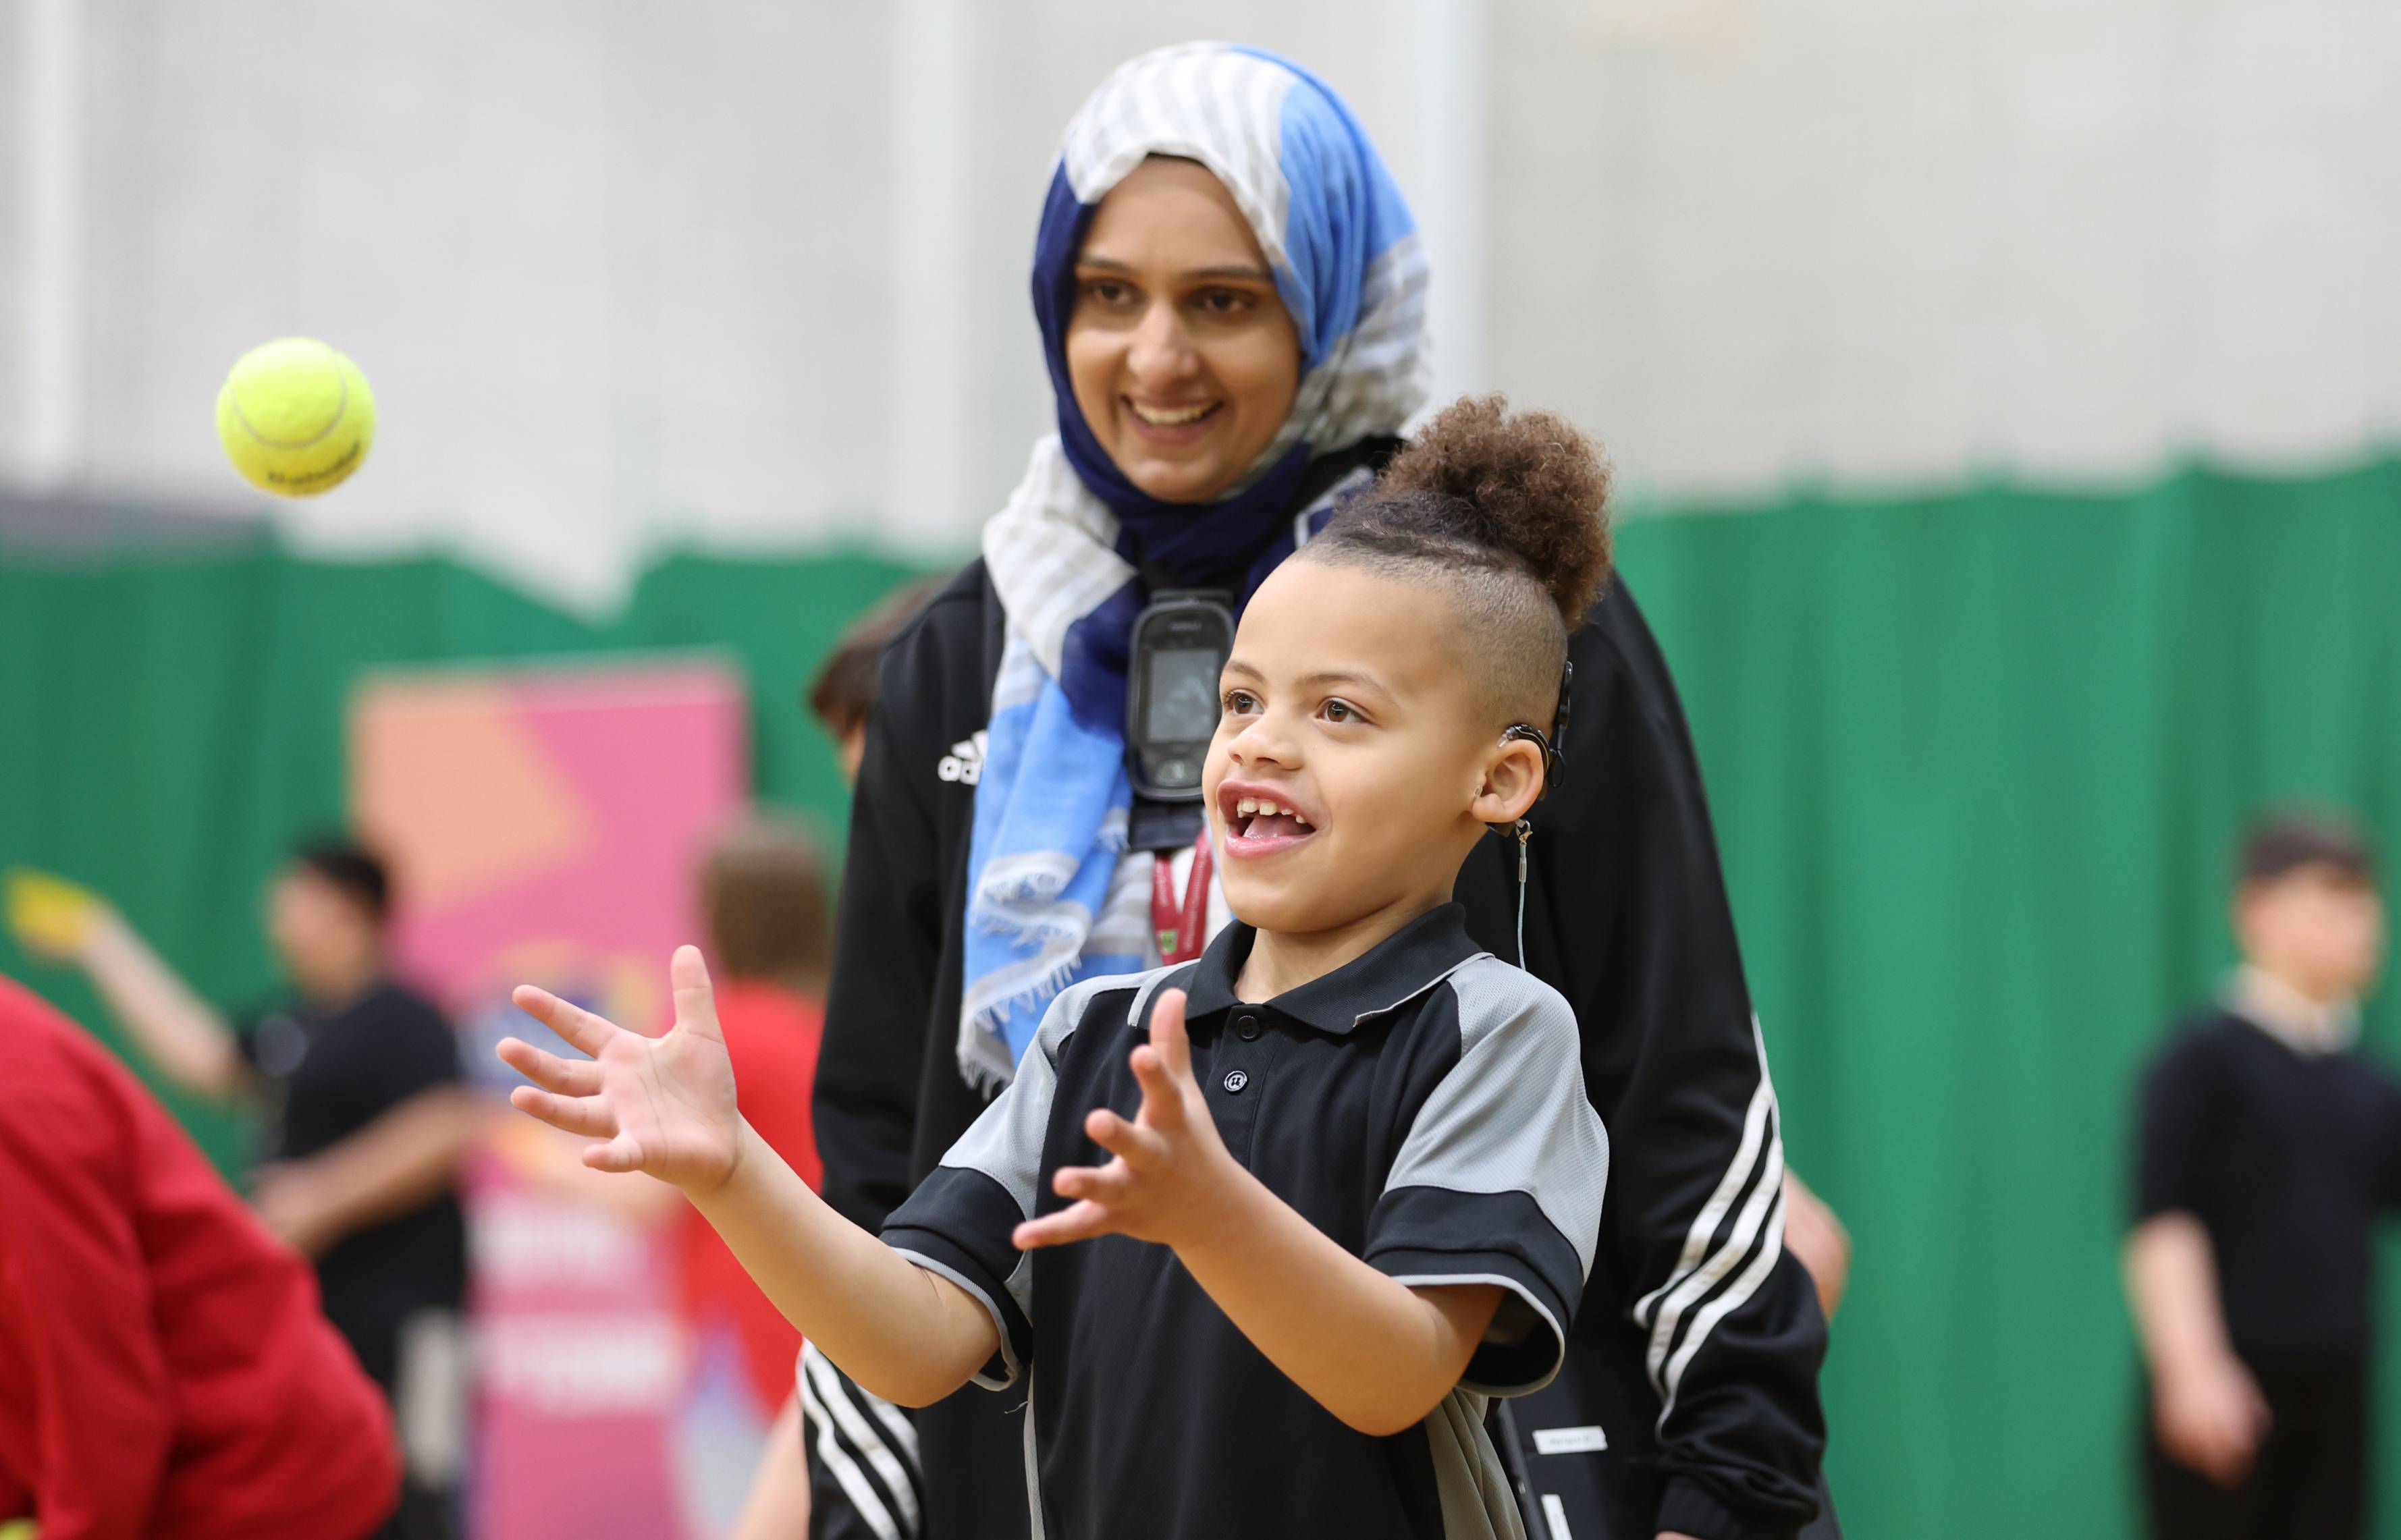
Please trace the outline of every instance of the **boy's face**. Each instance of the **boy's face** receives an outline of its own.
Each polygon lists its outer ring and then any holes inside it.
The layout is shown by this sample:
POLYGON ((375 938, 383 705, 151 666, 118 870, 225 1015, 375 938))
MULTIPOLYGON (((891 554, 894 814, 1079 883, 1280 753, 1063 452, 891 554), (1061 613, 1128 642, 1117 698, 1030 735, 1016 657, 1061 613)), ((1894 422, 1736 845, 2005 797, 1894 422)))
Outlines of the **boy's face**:
POLYGON ((271 881, 266 893, 265 922, 269 943, 290 979, 308 994, 330 981, 346 979, 378 946, 377 925, 345 891, 302 865, 284 867, 271 881))
POLYGON ((1445 901, 1463 859, 1489 825, 1520 817, 1539 788, 1540 751, 1528 743, 1501 743, 1489 703, 1444 642, 1459 622, 1446 594, 1350 567, 1299 560, 1287 562, 1262 584, 1246 608, 1221 684, 1223 710, 1204 770, 1203 791, 1227 903, 1241 919, 1263 930, 1301 934, 1328 931, 1392 907, 1445 901))
POLYGON ((2331 865, 2313 863, 2274 879, 2250 885, 2238 895, 2235 913, 2238 935, 2245 959, 2300 992, 2321 1001, 2351 1000, 2365 994, 2380 971, 2385 937, 2384 906, 2375 887, 2331 865))

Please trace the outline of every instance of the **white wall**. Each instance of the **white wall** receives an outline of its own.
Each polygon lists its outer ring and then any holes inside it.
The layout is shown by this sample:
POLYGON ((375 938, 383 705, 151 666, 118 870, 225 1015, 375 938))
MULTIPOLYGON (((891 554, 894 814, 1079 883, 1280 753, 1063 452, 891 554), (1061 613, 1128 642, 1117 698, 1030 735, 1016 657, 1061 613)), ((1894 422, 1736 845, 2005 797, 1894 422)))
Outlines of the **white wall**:
MULTIPOLYGON (((1122 56, 1198 28, 1288 50, 1347 91, 1428 213, 1437 271, 1482 272, 1481 290, 1437 302, 1469 348, 1446 376, 1565 408, 1608 440, 1631 486, 1651 499, 1760 496, 1792 479, 1914 485, 1996 469, 2069 480, 2136 475, 2188 450, 2277 463, 2342 458, 2392 440, 2401 414, 2401 9, 2380 0, 1266 0, 1211 7, 1036 0, 84 0, 81 362, 73 473, 91 489, 255 507, 216 454, 210 408, 224 370, 250 344, 290 332, 324 336, 366 367, 383 409, 375 458, 351 486, 284 511, 300 538, 332 550, 456 549, 560 597, 603 605, 658 543, 793 548, 844 537, 954 551, 1006 493, 1050 411, 1025 298, 1032 226, 1059 128, 1087 89, 1122 56)), ((24 28, 0 11, 0 482, 26 474, 24 28)))

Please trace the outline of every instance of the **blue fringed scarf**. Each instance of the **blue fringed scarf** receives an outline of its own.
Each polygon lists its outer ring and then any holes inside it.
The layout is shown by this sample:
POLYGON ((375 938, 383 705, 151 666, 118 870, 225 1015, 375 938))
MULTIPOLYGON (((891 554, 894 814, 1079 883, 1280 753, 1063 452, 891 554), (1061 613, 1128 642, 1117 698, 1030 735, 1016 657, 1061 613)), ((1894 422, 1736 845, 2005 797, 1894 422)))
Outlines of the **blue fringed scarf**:
POLYGON ((1052 994, 1079 978, 1139 970, 1150 962, 1149 859, 1124 856, 1131 790, 1123 761, 1123 715, 1131 629, 1148 594, 1125 552, 1132 547, 1186 583, 1244 572, 1242 599, 1330 512, 1331 494, 1296 510, 1296 495, 1313 459, 1398 430, 1427 393, 1423 249, 1399 191, 1347 105, 1314 75, 1269 53, 1200 42, 1164 48, 1129 61, 1105 80, 1069 125, 1037 234, 1032 293, 1057 401, 1058 432, 1037 443, 1023 481, 983 534, 986 563, 1008 616, 1008 634, 974 810, 959 1063, 969 1083, 987 1089, 1008 1083, 1052 994), (1179 156, 1206 165, 1228 187, 1269 259, 1303 348, 1298 392, 1285 425, 1233 494, 1205 506, 1161 503, 1126 481, 1077 409, 1065 361, 1064 334, 1075 298, 1074 258, 1098 203, 1148 155, 1179 156))

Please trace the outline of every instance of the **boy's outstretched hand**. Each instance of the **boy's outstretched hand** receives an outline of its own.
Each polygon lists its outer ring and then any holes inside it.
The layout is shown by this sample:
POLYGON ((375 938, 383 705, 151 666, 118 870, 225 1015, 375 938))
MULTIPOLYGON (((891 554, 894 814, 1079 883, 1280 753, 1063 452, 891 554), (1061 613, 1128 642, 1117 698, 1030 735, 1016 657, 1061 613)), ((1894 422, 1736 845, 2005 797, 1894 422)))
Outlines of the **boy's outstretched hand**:
POLYGON ((499 1057, 536 1083, 512 1091, 512 1104, 558 1129, 600 1140, 584 1149, 583 1164, 605 1172, 642 1171, 691 1192, 707 1192, 730 1178, 739 1159, 741 1124, 732 1065, 717 1018, 707 972, 698 948, 686 945, 677 949, 669 965, 677 1019, 658 1039, 625 1029, 536 987, 521 986, 512 993, 514 1003, 592 1056, 589 1061, 565 1059, 511 1037, 498 1044, 499 1057))
POLYGON ((1063 1167, 1054 1176, 1054 1191, 1074 1201, 1068 1207, 1018 1225, 1012 1238, 1022 1250, 1117 1233, 1176 1247, 1203 1236, 1237 1206, 1245 1173, 1226 1150, 1192 1070, 1185 1020, 1186 994, 1167 989, 1153 1008, 1148 1043, 1134 1049, 1130 1061, 1144 1094, 1136 1117, 1131 1122, 1106 1108, 1093 1110, 1084 1124, 1089 1137, 1116 1157, 1102 1167, 1063 1167))

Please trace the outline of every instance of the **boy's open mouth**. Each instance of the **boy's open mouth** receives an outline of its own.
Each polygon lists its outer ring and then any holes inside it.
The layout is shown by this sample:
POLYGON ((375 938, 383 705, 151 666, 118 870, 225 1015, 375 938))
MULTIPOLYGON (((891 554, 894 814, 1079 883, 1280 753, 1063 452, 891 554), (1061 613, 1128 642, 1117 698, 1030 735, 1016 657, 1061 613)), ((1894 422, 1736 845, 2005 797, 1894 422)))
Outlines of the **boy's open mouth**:
POLYGON ((1226 853, 1231 857, 1250 858, 1277 853, 1301 843, 1317 832, 1312 818, 1286 797, 1269 793, 1269 789, 1228 783, 1220 787, 1218 800, 1226 834, 1226 853))

